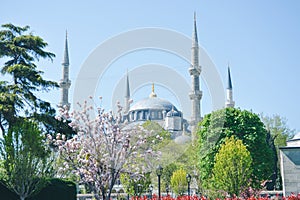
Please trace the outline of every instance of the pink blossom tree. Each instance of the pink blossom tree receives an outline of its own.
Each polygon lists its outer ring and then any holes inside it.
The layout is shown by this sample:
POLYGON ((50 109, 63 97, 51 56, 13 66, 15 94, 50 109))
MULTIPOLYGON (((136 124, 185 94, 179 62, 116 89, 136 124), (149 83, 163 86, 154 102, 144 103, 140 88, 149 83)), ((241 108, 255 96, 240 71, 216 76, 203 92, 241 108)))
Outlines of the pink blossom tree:
MULTIPOLYGON (((65 174, 70 173, 79 177, 81 183, 88 185, 95 195, 96 200, 102 198, 106 200, 110 199, 112 189, 116 181, 119 177, 120 173, 126 173, 130 174, 131 178, 137 179, 147 172, 151 171, 156 164, 159 157, 160 153, 152 150, 150 144, 153 137, 153 133, 146 130, 139 126, 129 127, 121 122, 121 117, 122 107, 118 105, 119 110, 116 117, 112 112, 105 112, 102 108, 98 108, 96 111, 85 102, 82 106, 80 104, 81 111, 74 111, 70 113, 66 110, 62 110, 62 114, 60 117, 62 120, 71 119, 70 125, 78 134, 71 139, 66 140, 63 135, 58 135, 55 141, 59 148, 59 152, 60 158, 64 166, 58 170, 60 173, 65 174), (91 117, 92 112, 96 112, 96 117, 91 117)), ((156 138, 160 139, 159 134, 156 138)))

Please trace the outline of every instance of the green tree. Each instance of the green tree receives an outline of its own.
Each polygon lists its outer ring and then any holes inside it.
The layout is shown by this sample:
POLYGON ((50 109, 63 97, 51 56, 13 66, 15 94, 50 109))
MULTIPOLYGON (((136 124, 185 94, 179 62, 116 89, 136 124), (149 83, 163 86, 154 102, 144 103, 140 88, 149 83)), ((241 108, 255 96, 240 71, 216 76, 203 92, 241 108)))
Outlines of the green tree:
POLYGON ((274 164, 274 156, 267 142, 267 131, 265 128, 258 115, 248 111, 235 108, 224 108, 226 109, 219 110, 205 116, 203 120, 199 124, 198 136, 199 140, 199 166, 201 186, 202 188, 207 189, 210 181, 214 164, 215 156, 224 142, 226 137, 234 136, 238 139, 242 140, 247 149, 250 153, 252 159, 252 163, 251 167, 253 170, 251 177, 251 186, 255 188, 260 187, 260 183, 265 180, 268 180, 273 173, 274 164))
MULTIPOLYGON (((162 175, 162 183, 161 185, 162 191, 165 191, 167 186, 170 186, 170 182, 173 172, 178 169, 182 168, 186 170, 192 174, 198 181, 198 174, 197 167, 198 163, 197 146, 197 142, 189 142, 181 144, 176 143, 175 141, 171 139, 171 134, 167 131, 162 128, 158 123, 151 121, 147 121, 142 125, 147 129, 153 131, 153 137, 149 140, 155 142, 152 142, 153 148, 159 150, 162 154, 158 164, 163 163, 164 165, 164 172, 162 175), (155 137, 158 135, 163 138, 163 140, 159 140, 155 137)), ((154 173, 151 178, 156 181, 157 177, 154 173)))
POLYGON ((170 163, 170 164, 165 166, 163 170, 162 179, 162 184, 163 186, 167 186, 171 185, 171 178, 174 172, 178 169, 178 165, 175 163, 170 163))
POLYGON ((43 59, 53 59, 55 55, 53 53, 43 50, 48 44, 43 39, 28 32, 30 27, 29 26, 19 27, 12 24, 3 24, 0 33, 0 58, 2 63, 4 63, 0 70, 5 79, 10 81, 0 81, 0 128, 4 136, 14 124, 29 119, 36 121, 40 127, 44 129, 44 132, 51 133, 56 133, 61 130, 66 134, 73 134, 72 130, 67 125, 55 119, 55 109, 51 107, 50 103, 41 99, 38 95, 39 92, 47 92, 51 89, 59 87, 58 86, 57 82, 45 80, 42 76, 43 72, 37 69, 36 61, 43 59))
POLYGON ((239 195, 243 188, 249 187, 249 182, 252 171, 251 167, 252 159, 249 152, 241 140, 237 140, 232 136, 226 139, 224 144, 222 144, 220 149, 218 153, 216 154, 215 158, 215 162, 213 170, 213 177, 212 181, 215 189, 225 191, 232 195, 239 195))
POLYGON ((45 179, 52 176, 53 174, 52 162, 50 156, 50 152, 44 144, 41 132, 35 123, 28 121, 24 121, 20 124, 17 124, 9 130, 0 143, 0 157, 3 161, 4 173, 3 178, 6 185, 20 197, 20 200, 23 200, 39 192, 45 184, 45 179))
POLYGON ((183 195, 187 189, 187 183, 186 176, 187 174, 185 170, 181 168, 175 171, 174 172, 171 178, 171 186, 176 195, 183 195))
POLYGON ((262 121, 264 124, 267 130, 269 130, 271 134, 273 139, 274 139, 274 143, 277 148, 281 146, 286 146, 286 142, 288 138, 289 140, 295 134, 295 130, 294 129, 290 129, 287 123, 287 119, 278 115, 269 116, 262 114, 260 116, 262 121))
POLYGON ((274 167, 274 172, 270 182, 267 183, 267 189, 271 190, 276 189, 281 189, 282 187, 281 183, 280 160, 279 151, 279 147, 286 146, 286 140, 290 138, 295 134, 295 130, 290 129, 287 124, 287 119, 282 117, 278 115, 268 116, 261 114, 260 116, 265 126, 268 131, 268 141, 269 145, 273 152, 274 156, 274 162, 277 163, 274 167))
POLYGON ((148 138, 148 140, 152 142, 153 146, 155 146, 156 145, 158 149, 162 144, 162 140, 164 143, 165 139, 167 143, 168 142, 171 140, 171 136, 170 132, 169 132, 165 130, 156 122, 148 120, 149 121, 144 122, 142 126, 146 129, 152 132, 152 137, 148 138), (159 136, 163 139, 158 139, 157 136, 159 136))
POLYGON ((46 80, 42 77, 43 72, 38 69, 37 62, 41 59, 48 59, 52 61, 54 54, 44 50, 47 46, 46 42, 38 36, 33 35, 29 30, 29 26, 19 27, 12 24, 3 24, 0 33, 0 55, 1 63, 0 70, 5 81, 0 81, 0 131, 3 136, 0 146, 1 152, 1 157, 4 161, 4 165, 6 180, 6 184, 23 198, 34 193, 43 175, 47 175, 47 170, 46 166, 51 166, 51 162, 48 159, 48 154, 44 151, 46 146, 43 142, 41 134, 54 134, 60 132, 71 135, 75 133, 71 129, 66 122, 61 122, 55 119, 55 110, 48 101, 41 99, 38 94, 42 92, 47 92, 51 89, 59 87, 56 82, 46 80))
POLYGON ((124 188, 126 193, 130 195, 134 195, 141 196, 144 192, 148 192, 151 181, 150 173, 147 173, 145 174, 137 180, 133 179, 129 174, 122 173, 120 176, 120 180, 124 188))
POLYGON ((177 159, 176 163, 177 165, 182 167, 190 173, 192 173, 194 178, 198 173, 198 169, 197 165, 199 164, 199 155, 197 154, 198 148, 196 142, 196 141, 188 144, 182 153, 182 155, 177 159))

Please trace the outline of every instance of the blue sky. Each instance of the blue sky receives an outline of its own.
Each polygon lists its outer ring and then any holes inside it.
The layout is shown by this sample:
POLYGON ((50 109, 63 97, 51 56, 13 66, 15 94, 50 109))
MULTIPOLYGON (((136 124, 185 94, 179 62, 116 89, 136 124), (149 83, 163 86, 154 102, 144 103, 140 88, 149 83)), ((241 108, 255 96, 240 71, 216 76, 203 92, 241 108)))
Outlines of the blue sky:
MULTIPOLYGON (((226 77, 227 63, 230 62, 234 91, 234 98, 238 107, 269 115, 277 114, 288 119, 289 127, 300 130, 299 116, 300 110, 300 90, 299 86, 300 64, 300 23, 299 19, 300 1, 294 0, 287 1, 275 0, 247 0, 235 0, 161 1, 157 0, 147 1, 143 0, 109 1, 92 0, 88 1, 67 1, 55 0, 46 2, 29 0, 27 1, 5 1, 1 3, 0 24, 11 23, 22 26, 30 25, 35 34, 40 36, 48 42, 47 50, 55 53, 56 57, 53 62, 43 61, 39 64, 48 79, 57 80, 61 79, 61 66, 66 28, 68 31, 71 81, 74 83, 78 75, 81 66, 93 50, 104 41, 111 37, 130 30, 145 27, 159 27, 177 31, 187 36, 191 36, 193 23, 193 11, 197 13, 198 36, 200 44, 210 56, 217 68, 226 86, 226 77)), ((186 62, 162 52, 146 51, 125 56, 115 63, 111 71, 104 76, 102 81, 106 88, 113 87, 115 80, 119 79, 120 73, 126 73, 126 69, 149 62, 162 63, 175 67, 189 66, 186 62)), ((205 84, 201 84, 204 91, 203 114, 211 112, 210 100, 205 88, 205 84)), ((44 95, 47 99, 55 104, 59 102, 59 90, 44 95)), ((158 96, 162 92, 162 97, 177 101, 168 91, 158 88, 158 96)), ((134 94, 138 98, 149 93, 149 85, 134 94)), ((111 97, 109 91, 101 90, 97 93, 107 99, 111 97)), ((110 107, 109 101, 103 102, 105 106, 110 107)), ((71 88, 71 95, 74 88, 73 84, 71 88)))

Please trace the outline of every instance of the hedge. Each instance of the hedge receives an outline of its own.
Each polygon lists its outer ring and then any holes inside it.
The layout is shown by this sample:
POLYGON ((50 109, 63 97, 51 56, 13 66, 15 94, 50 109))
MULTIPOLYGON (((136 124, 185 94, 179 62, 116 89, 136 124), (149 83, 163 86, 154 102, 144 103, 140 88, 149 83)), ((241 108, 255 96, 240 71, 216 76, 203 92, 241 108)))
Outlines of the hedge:
MULTIPOLYGON (((76 200, 77 191, 76 190, 76 184, 73 182, 60 179, 50 179, 48 183, 39 193, 34 196, 26 199, 29 200, 76 200)), ((19 200, 19 199, 18 195, 17 195, 6 187, 4 183, 0 181, 0 195, 1 199, 10 200, 19 200)))

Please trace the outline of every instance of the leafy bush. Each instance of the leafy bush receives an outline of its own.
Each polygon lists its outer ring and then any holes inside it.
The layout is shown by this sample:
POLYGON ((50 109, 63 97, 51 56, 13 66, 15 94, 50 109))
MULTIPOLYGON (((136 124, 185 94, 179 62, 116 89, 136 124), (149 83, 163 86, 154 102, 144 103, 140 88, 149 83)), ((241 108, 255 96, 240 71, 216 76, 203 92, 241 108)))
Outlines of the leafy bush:
POLYGON ((60 179, 50 179, 48 183, 46 187, 45 187, 36 195, 31 198, 28 199, 31 200, 42 200, 40 199, 47 200, 76 200, 77 196, 76 198, 77 191, 76 193, 76 184, 73 182, 60 179))

